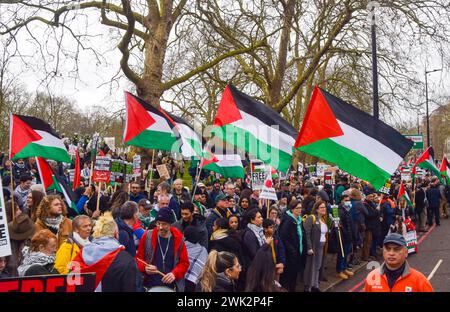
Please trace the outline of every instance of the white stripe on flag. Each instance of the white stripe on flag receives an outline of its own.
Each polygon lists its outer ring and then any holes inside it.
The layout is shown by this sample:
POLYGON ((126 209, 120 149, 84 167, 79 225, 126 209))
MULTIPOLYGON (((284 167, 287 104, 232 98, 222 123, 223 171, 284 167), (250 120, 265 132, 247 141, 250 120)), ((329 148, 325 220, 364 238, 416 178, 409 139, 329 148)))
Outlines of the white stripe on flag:
POLYGON ((293 153, 293 148, 295 141, 295 139, 287 134, 282 132, 277 129, 265 124, 261 121, 255 117, 240 110, 240 112, 242 119, 230 124, 249 132, 255 137, 262 142, 275 148, 285 152, 292 156, 293 153))
POLYGON ((60 139, 45 131, 38 130, 34 130, 42 137, 42 139, 32 142, 33 143, 42 146, 55 147, 60 148, 66 150, 66 148, 64 144, 61 139, 60 139))
POLYGON ((342 136, 329 138, 338 144, 353 151, 358 154, 364 157, 383 170, 392 174, 397 168, 402 159, 399 155, 392 150, 375 139, 352 127, 338 120, 340 126, 344 133, 342 136))
POLYGON ((165 119, 158 115, 148 112, 153 119, 155 119, 156 122, 147 128, 147 130, 152 131, 162 132, 169 133, 173 133, 173 132, 166 119, 165 119))

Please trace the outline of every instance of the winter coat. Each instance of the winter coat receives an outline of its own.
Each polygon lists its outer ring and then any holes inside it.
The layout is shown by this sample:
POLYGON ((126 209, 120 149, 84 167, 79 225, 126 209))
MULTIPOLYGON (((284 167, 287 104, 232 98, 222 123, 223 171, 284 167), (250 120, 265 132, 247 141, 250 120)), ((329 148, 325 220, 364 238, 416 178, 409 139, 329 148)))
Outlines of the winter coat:
POLYGON ((204 246, 207 250, 208 247, 208 243, 209 239, 208 232, 206 226, 206 218, 201 215, 197 214, 193 214, 193 220, 191 224, 186 223, 181 219, 175 222, 172 226, 178 229, 180 232, 184 233, 185 228, 189 225, 194 226, 200 234, 201 238, 200 242, 199 240, 200 245, 204 246))
POLYGON ((426 191, 426 195, 429 203, 429 207, 439 207, 441 196, 441 194, 439 188, 436 186, 432 186, 426 191))
POLYGON ((138 193, 135 197, 132 193, 131 195, 130 193, 129 200, 134 202, 139 203, 140 200, 143 199, 147 199, 142 193, 138 193))
POLYGON ((23 259, 22 264, 18 268, 18 273, 19 277, 41 275, 49 275, 58 274, 58 271, 54 267, 55 255, 48 255, 41 252, 31 252, 28 247, 23 249, 22 254, 23 252, 23 259))
POLYGON ((353 220, 351 217, 350 211, 346 210, 344 205, 340 204, 338 208, 338 210, 340 221, 341 228, 340 228, 342 236, 343 244, 351 244, 353 241, 353 220))
POLYGON ((247 228, 243 230, 243 232, 242 247, 245 264, 248 265, 252 262, 257 252, 260 248, 261 247, 257 238, 254 232, 247 228))
POLYGON ((119 238, 118 240, 120 244, 124 246, 126 251, 133 257, 135 257, 136 253, 136 247, 133 234, 133 230, 129 225, 125 223, 125 221, 119 218, 115 220, 117 224, 119 232, 119 238))
POLYGON ((421 213, 425 207, 425 202, 424 204, 425 196, 425 191, 421 187, 416 190, 414 201, 415 201, 415 208, 417 213, 421 213))
MULTIPOLYGON (((187 250, 184 242, 183 235, 180 231, 171 226, 170 230, 174 241, 174 267, 171 273, 173 273, 175 277, 175 282, 177 286, 177 290, 181 293, 184 289, 184 277, 189 268, 190 263, 189 262, 187 250)), ((154 260, 156 252, 158 231, 153 229, 152 231, 148 231, 142 236, 136 257, 144 261, 149 264, 154 264, 154 260)), ((145 266, 141 261, 137 261, 139 271, 144 272, 144 284, 147 276, 145 270, 145 266)))
POLYGON ((136 262, 118 241, 111 237, 100 237, 92 241, 92 243, 83 247, 74 260, 80 264, 80 273, 96 273, 96 288, 95 292, 135 292, 137 289, 137 269, 136 262))
MULTIPOLYGON (((72 232, 72 221, 66 217, 64 217, 61 223, 57 234, 56 233, 57 239, 57 248, 58 248, 65 242, 72 232)), ((45 229, 49 229, 42 220, 38 218, 35 224, 36 225, 36 229, 35 233, 36 233, 41 230, 45 229)))
POLYGON ((216 283, 213 289, 213 292, 235 292, 236 290, 234 282, 227 277, 226 276, 224 273, 219 273, 217 276, 216 283))
POLYGON ((280 239, 283 243, 285 251, 286 266, 290 266, 296 268, 300 271, 304 266, 305 262, 306 248, 306 240, 304 229, 302 226, 302 238, 303 252, 301 255, 299 248, 300 244, 299 237, 297 230, 297 226, 292 218, 287 215, 284 215, 278 229, 278 232, 280 239))
POLYGON ((227 231, 227 235, 219 239, 214 239, 209 242, 209 251, 214 250, 219 252, 224 251, 230 252, 237 256, 240 263, 243 265, 245 260, 243 256, 243 251, 241 242, 236 232, 227 231))
POLYGON ((80 244, 71 236, 61 245, 56 254, 55 267, 60 274, 69 274, 69 269, 66 264, 70 263, 80 251, 83 246, 80 244))
POLYGON ((380 223, 379 221, 380 213, 376 208, 373 203, 365 201, 364 200, 365 211, 367 211, 367 213, 365 216, 365 220, 366 230, 372 231, 373 232, 378 230, 380 223))

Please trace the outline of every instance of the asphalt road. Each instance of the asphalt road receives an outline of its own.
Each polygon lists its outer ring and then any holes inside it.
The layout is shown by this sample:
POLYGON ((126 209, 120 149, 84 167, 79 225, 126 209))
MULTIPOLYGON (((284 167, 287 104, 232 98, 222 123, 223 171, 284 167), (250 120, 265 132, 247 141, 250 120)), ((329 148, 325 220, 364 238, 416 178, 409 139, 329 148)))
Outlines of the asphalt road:
MULTIPOLYGON (((408 261, 411 266, 425 275, 430 281, 435 291, 440 292, 450 292, 450 219, 443 219, 439 227, 435 226, 429 231, 425 233, 419 233, 418 241, 419 245, 418 249, 418 253, 408 255, 408 261)), ((358 292, 363 291, 365 277, 373 269, 369 267, 357 273, 350 279, 342 282, 328 291, 335 292, 358 292)))

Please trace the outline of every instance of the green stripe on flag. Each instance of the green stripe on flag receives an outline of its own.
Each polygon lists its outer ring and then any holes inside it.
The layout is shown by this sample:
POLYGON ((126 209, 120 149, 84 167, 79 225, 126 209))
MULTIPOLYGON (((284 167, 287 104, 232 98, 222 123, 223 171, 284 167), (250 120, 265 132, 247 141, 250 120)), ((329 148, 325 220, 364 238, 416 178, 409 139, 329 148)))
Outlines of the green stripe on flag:
POLYGON ((29 143, 31 144, 26 145, 22 150, 13 157, 13 161, 22 158, 34 157, 36 156, 57 161, 69 163, 71 162, 68 152, 64 149, 50 146, 45 146, 34 143, 29 143))
POLYGON ((180 151, 180 147, 177 141, 177 138, 172 135, 172 133, 145 130, 132 139, 126 142, 125 141, 126 145, 136 146, 144 148, 152 149, 156 149, 168 151, 178 152, 180 151))
POLYGON ((289 154, 275 147, 262 142, 253 135, 247 131, 238 127, 231 125, 226 125, 221 127, 214 127, 211 132, 219 138, 255 156, 265 163, 270 165, 280 171, 285 172, 289 169, 292 159, 292 154, 289 154))
POLYGON ((339 168, 363 180, 370 182, 376 190, 378 190, 385 185, 386 180, 390 178, 391 174, 380 168, 363 156, 353 151, 338 144, 330 139, 324 139, 299 148, 300 151, 313 155, 333 163, 339 166, 339 168))

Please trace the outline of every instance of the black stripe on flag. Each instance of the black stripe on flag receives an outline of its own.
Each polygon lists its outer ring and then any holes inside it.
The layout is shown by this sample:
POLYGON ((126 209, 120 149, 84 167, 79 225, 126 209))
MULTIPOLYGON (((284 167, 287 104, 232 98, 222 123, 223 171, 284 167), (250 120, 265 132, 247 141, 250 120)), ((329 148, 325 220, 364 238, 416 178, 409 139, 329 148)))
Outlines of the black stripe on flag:
POLYGON ((56 137, 61 139, 60 135, 47 123, 40 119, 34 117, 21 115, 14 115, 19 118, 25 123, 35 130, 43 131, 47 132, 56 137))
POLYGON ((378 141, 393 151, 400 156, 403 157, 407 154, 413 145, 413 142, 405 137, 396 130, 382 121, 358 109, 335 96, 320 88, 321 91, 337 119, 369 136, 378 141))
MULTIPOLYGON (((166 111, 165 111, 168 116, 177 124, 181 124, 185 125, 190 128, 201 138, 202 142, 202 146, 204 146, 206 142, 205 138, 196 132, 193 127, 188 124, 184 119, 166 111)), ((172 126, 173 126, 171 122, 168 123, 172 126)))
POLYGON ((229 83, 230 90, 236 105, 237 105, 238 109, 243 111, 248 114, 253 116, 258 119, 263 123, 270 126, 278 125, 280 131, 296 139, 298 132, 295 128, 280 116, 280 114, 268 106, 252 98, 248 95, 236 89, 236 87, 229 83))
POLYGON ((130 93, 129 94, 137 100, 144 108, 145 109, 153 114, 155 114, 165 119, 169 124, 169 125, 171 124, 170 122, 162 112, 161 112, 156 108, 144 100, 130 93))

